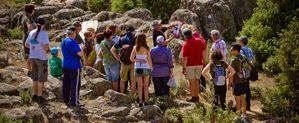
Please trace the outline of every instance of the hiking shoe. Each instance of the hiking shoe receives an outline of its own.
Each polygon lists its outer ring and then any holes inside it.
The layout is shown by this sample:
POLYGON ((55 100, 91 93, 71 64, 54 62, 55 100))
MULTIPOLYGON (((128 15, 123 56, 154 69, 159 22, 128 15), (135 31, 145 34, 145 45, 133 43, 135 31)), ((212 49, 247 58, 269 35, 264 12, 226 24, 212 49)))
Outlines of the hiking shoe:
POLYGON ((199 97, 193 97, 190 99, 185 100, 188 102, 199 102, 199 97))
POLYGON ((45 98, 41 96, 37 96, 37 102, 42 104, 43 103, 47 102, 46 101, 46 99, 45 98))
POLYGON ((144 102, 143 105, 145 106, 150 105, 146 102, 144 102))
POLYGON ((143 103, 141 101, 139 104, 139 107, 142 107, 143 105, 143 103))
POLYGON ((27 74, 28 77, 31 77, 31 71, 28 71, 27 74))

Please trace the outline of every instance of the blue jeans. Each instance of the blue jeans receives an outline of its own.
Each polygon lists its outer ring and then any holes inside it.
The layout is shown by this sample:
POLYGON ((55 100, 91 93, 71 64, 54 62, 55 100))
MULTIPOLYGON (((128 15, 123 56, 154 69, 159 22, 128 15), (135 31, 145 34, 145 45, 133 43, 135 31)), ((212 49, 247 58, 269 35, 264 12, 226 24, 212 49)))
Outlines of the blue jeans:
POLYGON ((169 96, 169 86, 167 84, 170 78, 171 77, 153 77, 153 81, 154 85, 155 93, 156 96, 169 96))
POLYGON ((120 65, 119 63, 115 63, 110 65, 105 65, 104 68, 106 74, 106 78, 107 80, 112 82, 114 81, 118 81, 120 76, 120 65))
POLYGON ((250 109, 251 101, 250 103, 251 99, 251 95, 250 84, 249 79, 246 83, 246 92, 245 96, 246 94, 246 99, 247 109, 250 109))

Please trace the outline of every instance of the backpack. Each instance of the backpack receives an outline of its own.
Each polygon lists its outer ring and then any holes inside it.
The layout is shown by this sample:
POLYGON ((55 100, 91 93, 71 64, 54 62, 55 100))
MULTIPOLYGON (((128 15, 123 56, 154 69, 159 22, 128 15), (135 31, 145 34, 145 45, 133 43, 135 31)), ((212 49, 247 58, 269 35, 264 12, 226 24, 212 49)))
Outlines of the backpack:
MULTIPOLYGON (((128 36, 126 36, 122 38, 127 38, 124 40, 130 40, 130 44, 131 45, 125 48, 121 48, 120 53, 120 61, 126 65, 129 65, 133 63, 130 59, 131 54, 133 49, 134 43, 131 43, 134 41, 131 41, 128 36)), ((119 42, 121 45, 122 47, 123 43, 123 40, 119 40, 121 41, 119 42)))
POLYGON ((251 65, 246 57, 242 56, 238 58, 239 62, 240 62, 239 67, 239 71, 236 71, 236 73, 240 79, 249 79, 251 74, 252 69, 251 65))
POLYGON ((221 86, 225 85, 226 81, 226 70, 227 66, 225 62, 224 61, 220 61, 220 64, 218 64, 214 62, 211 63, 211 67, 210 72, 212 76, 214 84, 217 86, 221 86))
MULTIPOLYGON (((252 65, 250 63, 251 69, 249 80, 251 81, 255 81, 258 80, 259 76, 258 78, 258 72, 256 68, 252 65)), ((244 54, 247 59, 248 56, 244 50, 242 49, 241 49, 244 53, 244 54)))
POLYGON ((87 62, 89 66, 93 66, 94 62, 95 63, 97 55, 94 49, 89 55, 87 59, 87 62))

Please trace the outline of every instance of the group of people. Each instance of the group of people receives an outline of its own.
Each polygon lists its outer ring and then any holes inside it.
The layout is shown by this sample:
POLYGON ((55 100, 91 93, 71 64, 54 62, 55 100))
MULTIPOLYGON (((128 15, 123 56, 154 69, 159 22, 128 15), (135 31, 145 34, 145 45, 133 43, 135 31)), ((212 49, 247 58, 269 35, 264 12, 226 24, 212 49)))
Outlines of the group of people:
POLYGON ((47 80, 48 74, 48 63, 50 66, 50 74, 54 77, 63 78, 63 97, 64 103, 70 106, 79 107, 83 106, 79 101, 79 96, 81 80, 81 68, 85 66, 93 67, 105 75, 107 79, 113 84, 113 89, 122 93, 126 93, 129 80, 130 83, 130 95, 139 97, 139 106, 147 105, 149 97, 149 86, 151 79, 153 82, 156 96, 169 96, 170 92, 170 88, 167 84, 173 76, 173 56, 168 44, 175 39, 180 39, 184 40, 181 53, 182 72, 189 81, 190 93, 191 98, 186 100, 192 102, 199 102, 201 75, 207 80, 213 83, 215 98, 214 104, 224 109, 227 89, 233 88, 233 93, 235 97, 237 111, 241 111, 243 115, 246 115, 246 109, 250 109, 250 91, 248 75, 250 68, 254 63, 254 56, 250 48, 247 47, 248 41, 246 37, 239 38, 239 43, 231 45, 231 55, 234 57, 230 63, 227 62, 228 54, 226 43, 221 37, 219 30, 212 30, 211 33, 212 46, 209 54, 207 51, 207 45, 205 40, 200 34, 195 27, 187 24, 181 24, 173 23, 169 25, 168 29, 164 34, 160 20, 153 23, 153 49, 148 46, 147 37, 145 33, 139 32, 135 33, 134 27, 128 27, 123 35, 117 35, 118 26, 113 25, 103 32, 97 33, 95 29, 89 28, 84 33, 84 39, 78 34, 82 30, 82 26, 80 22, 74 22, 66 31, 66 36, 60 44, 63 60, 59 58, 59 54, 60 48, 50 48, 50 43, 48 33, 43 29, 46 21, 44 18, 38 18, 34 21, 32 18, 34 11, 34 5, 29 4, 25 6, 25 14, 22 20, 24 29, 24 50, 27 61, 28 75, 33 79, 33 100, 40 101, 46 101, 43 96, 44 88, 44 84, 47 80), (48 60, 47 53, 51 53, 52 57, 48 60))

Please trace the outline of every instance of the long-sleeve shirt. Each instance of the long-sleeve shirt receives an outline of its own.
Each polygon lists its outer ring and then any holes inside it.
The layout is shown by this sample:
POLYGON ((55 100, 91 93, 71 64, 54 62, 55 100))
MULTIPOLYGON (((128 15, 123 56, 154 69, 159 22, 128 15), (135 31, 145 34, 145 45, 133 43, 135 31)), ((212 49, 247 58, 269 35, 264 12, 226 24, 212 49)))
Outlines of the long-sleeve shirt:
POLYGON ((170 75, 170 69, 174 67, 172 57, 171 50, 165 47, 165 46, 160 45, 153 48, 150 53, 151 55, 153 66, 152 76, 155 77, 169 77, 170 75))

